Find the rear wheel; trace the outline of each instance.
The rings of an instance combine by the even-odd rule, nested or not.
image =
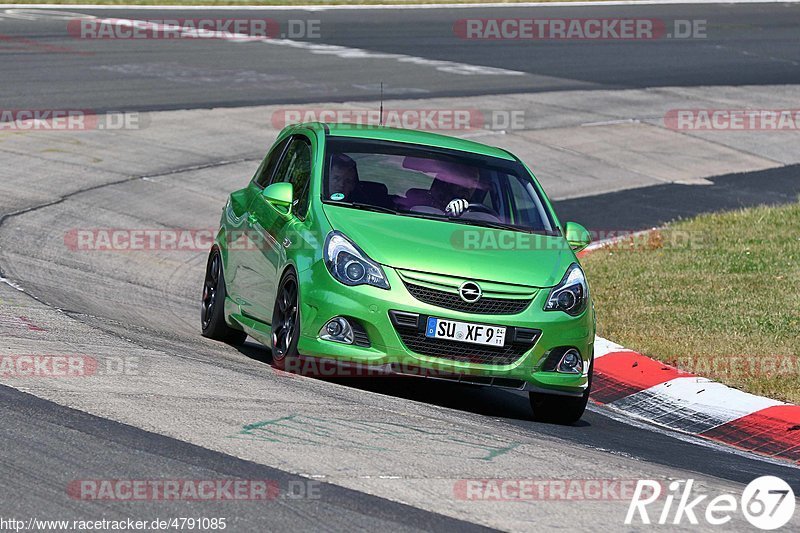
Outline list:
[[[588,387],[580,397],[572,397],[560,395],[530,392],[530,401],[535,421],[554,423],[567,425],[575,423],[581,418],[585,411],[588,401],[591,389],[593,370],[593,359],[590,363],[588,378]]]
[[[209,255],[201,300],[201,320],[202,336],[232,344],[242,344],[246,338],[247,334],[228,325],[225,320],[224,309],[226,294],[225,283],[223,275],[221,254],[217,248],[213,248]]]
[[[300,330],[299,299],[299,287],[296,275],[293,270],[289,270],[282,278],[277,293],[273,312],[272,327],[272,360],[275,367],[284,370],[291,369],[292,364],[298,357],[297,347]]]

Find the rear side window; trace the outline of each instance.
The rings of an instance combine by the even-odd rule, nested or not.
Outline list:
[[[261,188],[266,187],[270,182],[280,159],[280,157],[290,139],[286,139],[274,147],[265,158],[257,171],[254,181]]]
[[[294,200],[293,212],[300,218],[305,218],[309,203],[309,184],[311,172],[311,147],[310,142],[306,137],[299,136],[292,139],[277,169],[273,182],[289,182],[293,184]]]

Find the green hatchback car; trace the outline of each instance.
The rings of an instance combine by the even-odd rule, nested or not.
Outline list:
[[[220,227],[208,259],[202,298],[201,320],[204,337],[241,344],[248,335],[271,348],[274,366],[289,371],[309,370],[309,361],[331,363],[346,376],[358,368],[365,375],[408,375],[528,391],[535,419],[569,424],[580,419],[586,407],[592,380],[595,317],[587,281],[575,253],[589,245],[589,233],[577,223],[561,224],[536,178],[523,162],[503,149],[432,133],[361,125],[307,123],[284,128],[247,186],[231,193],[223,210]]]

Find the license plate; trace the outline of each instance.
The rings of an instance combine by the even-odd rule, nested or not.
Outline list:
[[[503,346],[506,332],[506,327],[468,323],[432,317],[428,317],[426,332],[426,337],[431,338],[438,338],[483,345],[498,346]]]

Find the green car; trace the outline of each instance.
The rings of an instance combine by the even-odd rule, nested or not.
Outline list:
[[[247,186],[229,195],[208,261],[202,297],[202,335],[231,343],[243,343],[247,334],[271,348],[274,367],[290,371],[307,371],[324,361],[335,366],[339,375],[408,375],[528,391],[536,420],[572,424],[584,413],[591,387],[595,317],[585,276],[575,254],[590,243],[588,231],[576,223],[561,224],[537,180],[523,162],[504,149],[426,132],[342,124],[308,123],[284,128]]]

